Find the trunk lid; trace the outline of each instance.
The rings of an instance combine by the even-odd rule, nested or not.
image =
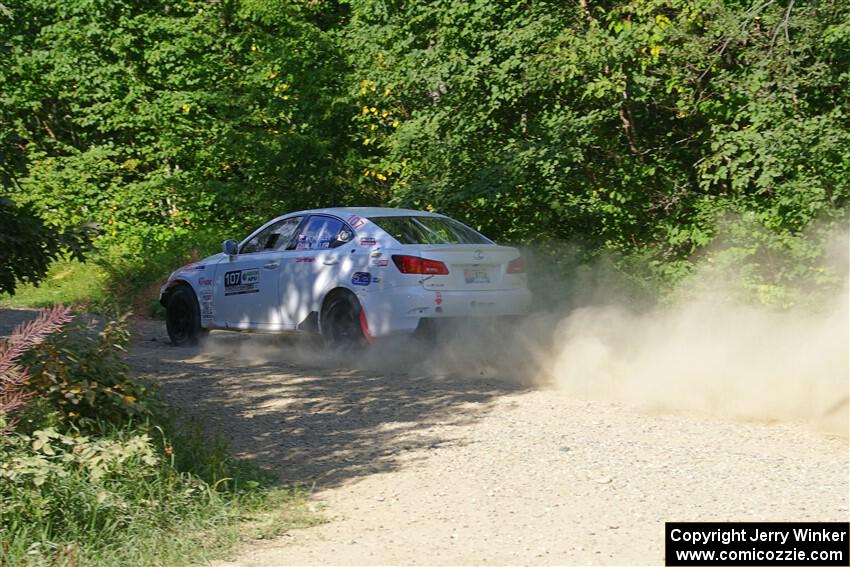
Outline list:
[[[448,244],[446,245],[423,245],[411,246],[411,255],[417,255],[424,259],[436,260],[444,263],[450,272],[446,275],[438,275],[422,276],[422,285],[427,289],[450,291],[463,290],[468,291],[513,289],[525,287],[525,273],[507,274],[508,263],[520,256],[519,251],[515,248],[489,244]]]

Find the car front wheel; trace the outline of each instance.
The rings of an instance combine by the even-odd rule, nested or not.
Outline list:
[[[181,286],[171,293],[166,309],[166,327],[169,338],[174,345],[179,346],[196,345],[202,337],[208,332],[200,326],[200,309],[196,298],[192,290],[185,286]]]

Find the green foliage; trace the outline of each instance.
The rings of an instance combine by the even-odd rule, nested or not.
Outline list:
[[[0,81],[8,86],[2,119],[15,125],[13,152],[26,167],[26,175],[17,178],[16,199],[40,207],[59,225],[94,220],[104,229],[104,239],[122,241],[141,227],[162,227],[171,230],[214,226],[244,230],[267,217],[271,208],[287,209],[313,202],[318,191],[326,198],[338,187],[336,162],[331,158],[346,134],[334,109],[336,86],[340,79],[335,46],[324,31],[300,15],[297,2],[271,11],[267,7],[226,3],[188,2],[176,5],[159,2],[58,3],[29,0],[8,3],[13,17],[0,20],[0,35],[10,43]]]
[[[73,259],[58,259],[50,265],[44,278],[38,285],[27,283],[18,286],[13,295],[0,296],[0,307],[42,307],[60,304],[74,305],[86,303],[98,303],[106,299],[103,292],[106,285],[106,272],[92,260],[84,263]]]
[[[278,212],[336,204],[388,204],[439,210],[459,218],[499,240],[548,247],[552,241],[579,245],[585,257],[613,254],[622,270],[650,285],[668,287],[694,271],[719,245],[753,251],[736,256],[743,262],[777,254],[796,266],[767,275],[758,268],[760,285],[789,286],[800,268],[815,278],[819,259],[795,251],[802,238],[847,224],[850,163],[850,6],[841,0],[810,3],[659,0],[582,3],[447,0],[434,3],[402,3],[379,0],[331,1],[130,2],[12,0],[0,18],[0,83],[5,85],[0,106],[0,182],[18,205],[28,205],[59,231],[91,221],[102,229],[97,244],[114,292],[128,283],[137,294],[174,267],[165,264],[223,237],[238,237]]]
[[[240,523],[249,512],[265,535],[317,521],[306,512],[303,495],[297,491],[270,488],[274,477],[255,466],[236,460],[228,453],[226,443],[195,424],[177,423],[173,414],[146,388],[132,378],[121,355],[129,337],[125,315],[89,320],[78,314],[75,323],[67,324],[67,309],[59,307],[42,313],[35,322],[19,327],[1,348],[5,382],[17,376],[16,387],[24,384],[35,397],[14,397],[15,391],[5,388],[0,416],[0,565],[170,565],[201,561],[219,555],[238,541]],[[14,423],[4,411],[14,411]]]
[[[140,471],[157,464],[158,460],[154,454],[150,439],[145,435],[134,436],[125,441],[108,439],[92,440],[84,436],[71,436],[62,434],[53,429],[36,430],[31,437],[21,436],[16,440],[20,444],[30,444],[31,453],[25,455],[17,454],[7,462],[9,470],[4,470],[5,479],[19,485],[22,490],[39,487],[50,481],[76,473],[95,483],[103,481],[105,477],[111,476],[113,480],[123,475],[136,474]],[[43,507],[32,507],[20,502],[6,508],[21,516],[32,514],[31,522],[39,522],[46,511]]]
[[[157,227],[142,227],[137,228],[131,235],[101,251],[96,261],[107,275],[104,284],[107,294],[111,297],[135,300],[134,311],[147,312],[160,307],[158,303],[158,293],[161,285],[170,273],[179,267],[220,251],[222,240],[233,236],[209,230],[185,230],[167,231]]]
[[[812,223],[842,226],[847,220],[850,121],[848,117],[848,5],[838,1],[789,6],[767,1],[749,8],[716,0],[607,3],[538,3],[520,6],[505,2],[457,1],[435,3],[356,2],[346,34],[360,88],[351,85],[361,107],[362,141],[371,151],[370,170],[384,172],[388,202],[445,210],[503,240],[529,242],[555,240],[583,244],[588,252],[611,251],[653,264],[665,281],[681,279],[722,230],[736,233],[733,241],[800,261],[793,244]],[[397,124],[379,123],[386,111]],[[730,218],[742,219],[733,229]]]
[[[247,480],[237,487],[226,488],[222,483],[212,484],[175,466],[175,455],[184,450],[180,444],[158,443],[143,428],[135,427],[101,429],[96,435],[84,436],[76,432],[62,433],[52,429],[37,430],[32,434],[0,438],[0,558],[4,564],[25,565],[176,565],[216,558],[239,541],[238,524],[245,514],[273,518],[278,530],[317,521],[306,511],[302,494],[284,490],[260,490],[257,480]],[[234,474],[234,460],[222,460],[219,452],[198,450],[202,443],[193,439],[194,457],[226,474]]]
[[[45,400],[58,413],[60,418],[70,423],[103,420],[116,424],[151,416],[156,404],[155,398],[149,387],[142,384],[131,377],[129,368],[123,357],[130,335],[127,325],[128,312],[105,320],[99,320],[82,314],[29,353],[22,361],[30,370],[29,388],[38,399]]]
[[[58,258],[66,252],[76,259],[82,259],[89,239],[88,233],[69,226],[64,229],[57,229],[48,225],[33,212],[33,207],[16,204],[0,194],[0,293],[14,294],[20,282],[25,282],[32,286],[37,285],[46,275],[52,261]]]

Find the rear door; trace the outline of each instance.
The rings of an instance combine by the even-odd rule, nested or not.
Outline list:
[[[284,316],[296,325],[305,321],[311,312],[320,310],[319,303],[330,289],[337,286],[342,272],[348,269],[350,260],[347,256],[353,244],[354,231],[340,219],[329,215],[311,215],[302,226],[291,246],[294,250],[286,265],[281,292]]]

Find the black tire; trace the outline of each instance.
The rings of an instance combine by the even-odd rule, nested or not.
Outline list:
[[[200,307],[193,291],[185,286],[180,286],[171,293],[166,308],[166,329],[171,342],[176,346],[189,346],[198,344],[202,337],[206,336],[207,330],[202,328],[200,322]]]
[[[323,307],[321,323],[321,333],[326,347],[332,350],[348,352],[364,349],[367,343],[361,322],[361,315],[362,309],[356,298],[348,293],[339,293],[328,299]]]

